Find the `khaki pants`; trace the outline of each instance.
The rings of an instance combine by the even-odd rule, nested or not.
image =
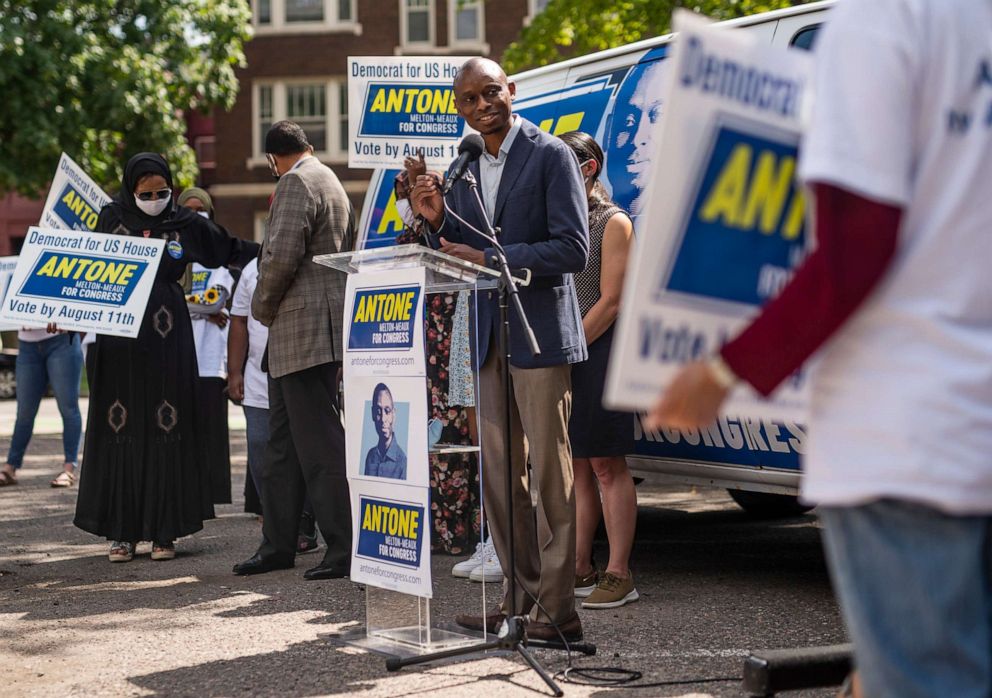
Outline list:
[[[547,368],[525,369],[510,367],[511,391],[511,436],[514,530],[517,581],[515,599],[515,613],[528,614],[535,621],[561,623],[574,616],[575,518],[574,484],[568,429],[571,406],[570,366],[566,364]],[[509,508],[505,493],[507,459],[505,452],[505,399],[503,381],[506,357],[500,356],[494,341],[479,376],[484,506],[496,551],[506,576],[510,574],[508,526]],[[529,457],[538,494],[537,508],[532,503],[526,465]],[[508,598],[504,598],[503,610],[508,611]],[[534,598],[538,599],[543,610],[535,605]]]

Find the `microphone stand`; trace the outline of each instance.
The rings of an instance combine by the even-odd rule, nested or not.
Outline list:
[[[541,350],[520,300],[518,286],[511,272],[505,251],[497,238],[498,229],[494,228],[484,207],[478,189],[478,184],[471,171],[466,171],[463,177],[472,194],[485,230],[481,231],[462,219],[444,203],[446,210],[468,228],[490,243],[495,251],[501,274],[499,304],[500,330],[498,334],[498,349],[505,362],[503,376],[504,405],[505,409],[504,450],[507,460],[504,482],[505,496],[510,514],[508,518],[509,553],[508,604],[504,630],[496,639],[474,645],[405,658],[389,658],[386,663],[388,671],[396,671],[406,666],[469,654],[499,649],[516,651],[540,677],[558,698],[565,694],[547,671],[529,651],[529,647],[577,651],[587,655],[594,655],[597,647],[589,643],[567,643],[562,635],[562,643],[528,639],[526,635],[526,618],[520,615],[516,606],[516,593],[517,577],[513,496],[513,475],[509,460],[512,452],[511,419],[510,343],[509,304],[511,300],[524,330],[529,350],[534,357],[540,355]]]

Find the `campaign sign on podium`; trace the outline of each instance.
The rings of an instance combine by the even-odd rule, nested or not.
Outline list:
[[[431,457],[478,452],[478,447],[439,443],[428,445],[428,395],[424,327],[426,294],[492,288],[495,272],[415,244],[314,257],[315,262],[349,273],[344,312],[344,359],[346,456],[353,515],[352,580],[366,585],[366,627],[359,637],[347,638],[357,644],[398,655],[411,655],[473,644],[478,639],[446,624],[432,622],[432,602],[435,598],[431,569]],[[469,587],[473,593],[447,600],[458,605],[457,612],[481,613],[485,607],[485,583]]]

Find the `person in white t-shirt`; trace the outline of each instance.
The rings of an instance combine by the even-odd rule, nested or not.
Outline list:
[[[816,105],[802,148],[800,175],[813,188],[818,246],[779,297],[711,361],[687,364],[650,415],[649,425],[698,426],[711,422],[738,376],[766,395],[823,345],[812,368],[811,432],[802,485],[803,498],[819,505],[829,563],[854,648],[864,696],[989,696],[992,689],[992,326],[992,196],[992,3],[987,0],[846,0],[832,10],[817,49]]]
[[[225,267],[209,268],[195,263],[190,266],[191,280],[190,292],[187,297],[196,351],[199,376],[197,387],[197,398],[207,407],[204,411],[205,423],[198,425],[206,436],[207,464],[210,474],[212,500],[214,504],[231,503],[230,447],[225,390],[227,386],[227,341],[229,317],[226,308],[234,287],[234,278]],[[185,189],[178,199],[178,203],[207,218],[212,218],[213,210],[212,201],[208,193],[200,188],[193,187]]]
[[[251,300],[256,286],[258,274],[257,260],[252,260],[243,270],[234,294],[231,310],[230,333],[228,339],[228,389],[230,398],[241,403],[245,415],[249,479],[254,488],[256,513],[263,514],[259,499],[263,485],[260,476],[261,464],[269,437],[269,415],[268,376],[262,369],[261,363],[268,339],[268,328],[255,319],[251,312]],[[300,554],[315,551],[318,546],[314,516],[308,498],[301,518],[297,549]],[[246,510],[252,510],[251,505],[250,489],[246,486]]]

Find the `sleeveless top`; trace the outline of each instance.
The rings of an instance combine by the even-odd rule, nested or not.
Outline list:
[[[602,244],[607,222],[618,212],[623,212],[623,209],[611,201],[598,201],[589,208],[589,254],[587,266],[584,271],[574,274],[574,279],[581,315],[585,316],[601,297],[600,289],[601,271]]]

